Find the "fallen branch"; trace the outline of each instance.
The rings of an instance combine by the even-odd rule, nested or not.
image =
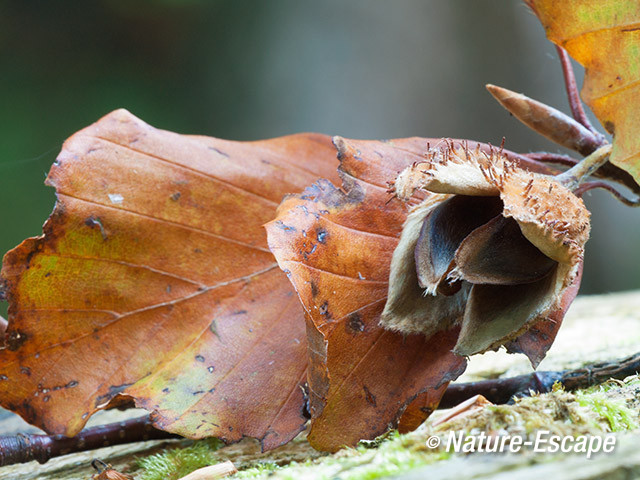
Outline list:
[[[440,403],[439,408],[450,408],[476,395],[480,394],[493,403],[500,404],[508,403],[514,397],[547,392],[551,390],[555,382],[559,382],[569,391],[585,388],[602,383],[610,379],[623,379],[640,371],[640,352],[622,360],[595,364],[575,370],[538,372],[508,378],[456,384],[450,385]],[[0,466],[29,462],[34,460],[43,463],[57,456],[104,447],[156,439],[180,438],[179,436],[155,429],[147,416],[126,421],[89,428],[70,438],[59,435],[21,435],[0,437]]]
[[[508,403],[513,397],[530,395],[531,392],[540,393],[550,392],[555,382],[559,382],[566,390],[571,391],[585,388],[602,383],[610,379],[623,379],[640,371],[640,353],[635,354],[617,361],[597,363],[579,369],[556,372],[551,371],[531,372],[533,373],[508,378],[456,384],[451,384],[447,389],[440,403],[439,408],[450,408],[478,394],[482,395],[493,403],[500,404]]]
[[[60,435],[19,434],[14,436],[0,436],[0,466],[29,462],[35,460],[43,464],[52,458],[72,453],[96,449],[104,447],[149,440],[176,438],[181,437],[153,428],[148,416],[143,416],[135,419],[88,428],[71,438]]]

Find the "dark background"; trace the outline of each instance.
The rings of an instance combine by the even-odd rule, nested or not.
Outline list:
[[[525,128],[503,111],[484,89],[485,82],[504,86],[568,111],[560,67],[553,46],[545,39],[542,27],[520,0],[184,0],[24,1],[0,2],[0,253],[9,250],[25,238],[38,234],[54,203],[53,190],[43,186],[44,177],[65,138],[114,109],[122,106],[152,125],[179,132],[245,140],[277,136],[302,131],[314,131],[356,138],[386,138],[410,136],[451,136],[497,143],[505,136],[507,148],[518,151],[563,151]],[[593,233],[587,249],[583,294],[640,287],[637,246],[640,239],[639,212],[616,203],[606,193],[594,193],[585,199],[593,214]]]

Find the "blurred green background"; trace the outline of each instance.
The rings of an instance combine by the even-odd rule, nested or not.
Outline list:
[[[497,143],[505,136],[508,148],[518,151],[563,150],[524,128],[497,105],[483,87],[485,83],[499,84],[568,111],[561,72],[553,46],[545,40],[542,27],[520,0],[208,0],[183,0],[25,1],[0,1],[0,251],[5,252],[27,237],[37,235],[54,204],[53,190],[42,186],[45,175],[66,137],[116,108],[124,107],[154,126],[179,132],[245,140],[271,137],[301,131],[314,131],[357,138],[387,138],[409,136],[453,136]],[[593,234],[588,246],[582,293],[591,293],[640,288],[639,261],[640,213],[615,202],[606,193],[587,194],[587,203],[593,213]]]

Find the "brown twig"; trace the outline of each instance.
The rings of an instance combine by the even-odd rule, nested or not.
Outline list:
[[[589,387],[611,379],[623,379],[640,371],[640,352],[618,361],[598,363],[578,369],[559,372],[538,372],[509,378],[457,384],[451,384],[447,389],[440,403],[439,408],[450,408],[478,394],[485,396],[489,401],[499,404],[509,402],[513,397],[529,395],[533,392],[542,393],[551,391],[555,382],[561,383],[565,389],[571,391]]]
[[[529,374],[501,379],[493,379],[474,382],[454,384],[449,385],[437,408],[451,408],[468,399],[478,394],[483,396],[493,403],[498,404],[503,404],[507,403],[515,396],[527,396],[531,390],[540,393],[549,391],[554,383],[561,380],[563,376],[563,372],[534,372]]]
[[[13,464],[29,462],[35,460],[43,464],[50,459],[58,456],[110,446],[142,441],[159,439],[180,438],[179,436],[155,429],[152,425],[147,415],[136,419],[89,428],[70,438],[62,435],[30,435],[0,436],[0,467]]]

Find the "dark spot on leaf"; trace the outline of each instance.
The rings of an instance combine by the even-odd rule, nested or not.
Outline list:
[[[97,217],[91,216],[86,219],[84,223],[89,227],[92,228],[98,227],[101,233],[103,240],[107,241],[107,234],[102,222],[99,217]]]
[[[165,394],[170,392],[170,389],[167,387],[165,387],[162,391],[162,393],[166,393]]]
[[[249,313],[246,311],[248,310],[238,310],[233,312],[232,311],[232,315],[241,315]]]
[[[4,381],[8,380],[8,377],[6,375],[2,374],[0,376],[0,381]]]
[[[314,297],[315,298],[318,294],[319,292],[317,284],[312,280],[311,279],[310,285],[312,297]]]
[[[433,411],[433,409],[428,407],[420,407],[419,409],[421,412],[427,414],[425,415],[430,415]]]
[[[317,239],[321,244],[325,244],[328,234],[326,230],[321,228],[320,228],[316,230],[317,235]]]
[[[35,420],[39,417],[35,410],[29,402],[26,400],[19,404],[14,404],[10,403],[4,406],[9,410],[22,412],[21,413],[22,418],[29,423],[35,423]]]
[[[367,402],[372,405],[372,406],[377,407],[376,398],[371,392],[366,385],[363,388],[365,392],[365,397]]]
[[[324,316],[330,316],[328,310],[328,301],[325,301],[319,308],[319,313]]]
[[[359,333],[365,331],[365,325],[359,313],[356,312],[350,315],[347,322],[347,326],[349,330],[353,333]]]
[[[24,374],[28,376],[32,375],[31,374],[31,371],[29,367],[25,367],[24,366],[20,367],[20,373]]]
[[[48,395],[47,395],[43,398],[43,402],[47,402],[49,401],[51,397]]]
[[[75,380],[72,380],[66,384],[64,388],[73,388],[77,386],[78,386],[79,382]]]
[[[31,251],[30,251],[26,257],[25,262],[26,268],[29,269],[32,260],[35,255],[42,251],[43,247],[43,243],[38,243],[36,247]],[[2,290],[7,290],[9,289],[8,285],[4,285]]]
[[[307,251],[305,251],[301,249],[301,253],[304,259],[307,260],[310,254],[311,256],[317,249],[317,244],[313,244],[311,250]],[[302,248],[306,248],[306,243],[304,243]]]
[[[608,132],[613,135],[615,132],[615,126],[613,122],[609,121],[605,121],[604,124],[604,126],[607,131]]]
[[[8,331],[5,340],[7,349],[11,351],[15,351],[19,349],[24,343],[27,340],[28,336],[23,333],[19,331]]]
[[[196,361],[200,362],[204,362],[205,360],[205,358],[201,355],[196,355],[195,358]]]
[[[206,369],[210,372],[208,373],[213,373],[215,369],[215,367],[214,366],[210,366]]]
[[[175,192],[170,196],[171,200],[175,202],[179,200],[181,196],[181,192]]]

